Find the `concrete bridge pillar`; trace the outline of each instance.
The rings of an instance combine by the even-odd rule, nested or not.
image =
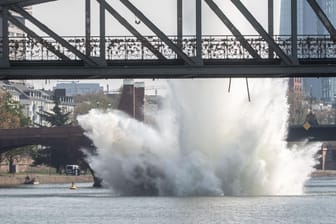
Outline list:
[[[135,113],[134,115],[135,119],[139,120],[140,121],[144,121],[144,110],[143,112],[144,106],[145,89],[145,85],[144,82],[135,82],[134,89],[135,87],[134,95],[135,93]]]
[[[119,103],[118,109],[128,114],[132,117],[140,121],[144,121],[144,116],[143,109],[144,105],[145,89],[144,82],[136,82],[134,83],[133,79],[125,79],[123,85],[121,96]]]
[[[134,87],[134,83],[133,79],[124,79],[123,84],[122,92],[121,95],[118,108],[119,110],[123,111],[133,117],[135,116],[135,100]]]

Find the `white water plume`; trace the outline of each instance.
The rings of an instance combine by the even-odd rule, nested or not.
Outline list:
[[[304,183],[316,162],[313,157],[318,149],[318,144],[307,145],[289,149],[285,140],[287,127],[288,109],[286,94],[287,80],[279,79],[250,79],[250,88],[252,101],[248,103],[245,80],[239,79],[232,79],[231,93],[227,92],[228,80],[220,79],[210,80],[179,80],[169,81],[169,90],[163,108],[157,111],[145,111],[154,117],[155,125],[142,123],[117,110],[107,111],[92,110],[87,114],[78,117],[78,121],[92,140],[97,148],[97,154],[89,157],[90,165],[103,180],[106,185],[111,187],[119,195],[174,195],[178,196],[201,195],[221,195],[300,194]]]

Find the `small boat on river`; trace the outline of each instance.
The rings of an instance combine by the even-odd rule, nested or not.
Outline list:
[[[31,184],[36,185],[40,183],[34,178],[35,177],[31,178],[28,176],[26,176],[25,179],[24,184]]]

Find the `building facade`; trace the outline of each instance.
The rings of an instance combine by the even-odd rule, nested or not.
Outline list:
[[[97,83],[80,83],[72,81],[73,82],[63,83],[57,83],[55,89],[65,89],[65,95],[68,96],[83,95],[88,94],[92,94],[96,93],[103,92],[103,87],[102,87]]]
[[[43,111],[52,112],[52,110],[55,105],[55,96],[53,91],[39,90],[33,88],[26,85],[22,83],[18,83],[9,81],[0,81],[0,88],[4,91],[9,92],[14,100],[20,103],[23,107],[22,111],[25,116],[31,120],[33,126],[48,126],[48,123],[41,118],[39,114]],[[69,112],[74,113],[75,104],[72,97],[64,96],[58,98],[60,103],[60,107],[64,113]]]

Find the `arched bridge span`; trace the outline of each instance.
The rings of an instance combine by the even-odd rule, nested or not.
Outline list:
[[[91,140],[84,135],[83,131],[80,127],[76,126],[77,127],[69,126],[63,127],[52,127],[30,128],[2,129],[0,129],[0,152],[4,151],[18,147],[30,145],[42,145],[46,146],[55,145],[66,147],[71,144],[74,150],[78,150],[82,147],[89,149],[93,149],[94,147]]]
[[[0,152],[6,150],[17,147],[28,145],[44,145],[59,144],[65,146],[68,144],[74,145],[74,150],[78,150],[82,147],[90,149],[94,148],[92,141],[84,135],[84,130],[78,126],[67,126],[63,127],[24,128],[10,129],[0,129]],[[288,133],[286,141],[291,142],[297,142],[306,140],[311,141],[336,141],[336,125],[324,125],[314,126],[306,130],[301,124],[296,126],[290,126],[288,129]]]

